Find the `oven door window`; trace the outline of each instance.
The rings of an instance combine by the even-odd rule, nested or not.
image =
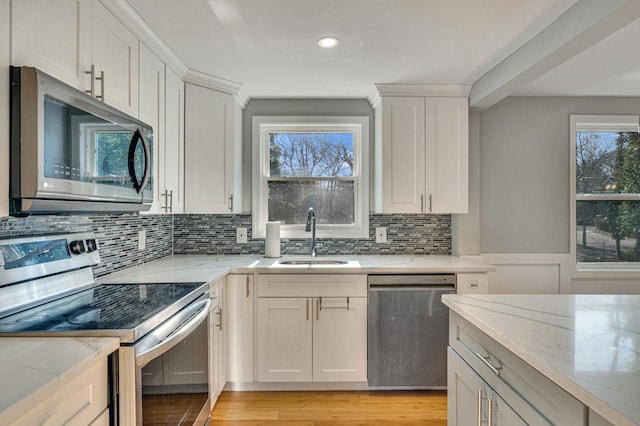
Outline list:
[[[204,408],[208,407],[208,321],[204,321],[181,342],[167,352],[154,359],[142,368],[142,410],[143,424],[164,425],[190,425],[194,423]]]

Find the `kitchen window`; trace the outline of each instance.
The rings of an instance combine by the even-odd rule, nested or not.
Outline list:
[[[253,237],[265,237],[266,221],[279,221],[281,225],[281,236],[287,238],[308,238],[309,234],[304,231],[309,206],[316,210],[318,237],[351,238],[368,237],[368,126],[368,117],[352,116],[328,117],[261,117],[253,117]]]
[[[608,116],[572,115],[570,120],[571,126],[572,168],[571,176],[572,194],[572,255],[577,275],[601,272],[640,270],[640,140],[638,116]]]

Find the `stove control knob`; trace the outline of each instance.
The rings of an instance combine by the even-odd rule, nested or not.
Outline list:
[[[76,241],[71,241],[69,244],[69,248],[72,254],[79,255],[86,251],[85,244],[83,240],[74,240]]]
[[[98,248],[98,243],[96,239],[87,239],[86,241],[85,239],[86,251],[88,252],[92,252],[97,250]]]

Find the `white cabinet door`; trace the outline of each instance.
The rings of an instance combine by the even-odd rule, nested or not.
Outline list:
[[[234,165],[234,98],[230,95],[191,84],[186,84],[185,173],[185,213],[229,213],[232,209]]]
[[[86,426],[99,418],[104,419],[103,414],[108,405],[108,367],[106,358],[101,358],[95,363],[54,393],[50,395],[40,403],[32,407],[21,417],[11,424],[15,426],[52,425]]]
[[[0,218],[9,215],[9,159],[10,155],[9,140],[10,115],[9,104],[9,84],[0,85],[0,122]],[[9,68],[11,61],[10,53],[11,49],[10,41],[11,39],[10,26],[11,28],[10,16],[11,6],[8,1],[0,2],[0,36],[0,81],[9,82]]]
[[[112,14],[99,2],[92,2],[92,55],[89,62],[85,58],[85,70],[89,71],[92,63],[95,67],[97,78],[104,70],[104,81],[97,82],[96,95],[103,96],[103,101],[112,106],[135,117],[138,113],[138,38],[130,31]],[[104,88],[104,94],[100,87],[101,83]]]
[[[164,206],[163,212],[178,213],[184,213],[184,111],[184,83],[181,78],[170,69],[166,67],[165,114],[165,131],[164,136],[165,144],[163,164],[163,185],[159,185]]]
[[[345,298],[314,298],[313,352],[313,381],[367,381],[367,298]]]
[[[447,387],[448,397],[448,426],[463,426],[480,424],[492,426],[514,426],[532,424],[543,425],[548,423],[541,417],[530,419],[528,423],[521,419],[511,407],[484,382],[450,347],[448,353],[448,383]]]
[[[424,212],[437,213],[468,213],[468,99],[460,97],[427,97],[426,102],[426,188],[425,195],[428,209]]]
[[[425,102],[423,97],[391,97],[382,99],[382,181],[383,213],[419,213],[424,208],[425,180]]]
[[[218,348],[220,344],[219,338],[220,318],[220,313],[218,301],[212,303],[209,320],[209,391],[210,409],[213,409],[219,395],[219,362]]]
[[[382,200],[376,202],[376,208],[386,213],[466,213],[468,209],[468,99],[463,97],[383,97],[381,103],[382,118],[381,137],[377,150],[381,155],[381,176],[377,182],[376,196]]]
[[[227,382],[228,359],[227,356],[228,349],[227,349],[229,333],[227,331],[227,327],[225,319],[225,315],[227,307],[226,303],[227,285],[227,280],[226,277],[218,281],[218,288],[220,317],[220,326],[218,329],[218,357],[219,361],[218,366],[218,395],[222,392]]]
[[[312,310],[310,298],[259,298],[258,303],[257,380],[263,382],[295,382],[299,381],[308,382],[312,380]]]
[[[254,382],[254,377],[253,371],[254,367],[254,335],[253,331],[254,321],[254,276],[248,275],[227,275],[226,327],[228,338],[228,382]]]
[[[154,140],[150,141],[152,157],[153,159],[150,178],[153,184],[153,203],[149,213],[160,213],[166,200],[161,196],[164,192],[164,164],[166,160],[165,155],[165,64],[144,45],[140,43],[139,72],[140,79],[139,84],[139,118],[154,129]]]
[[[74,87],[83,89],[88,78],[85,74],[84,61],[90,60],[91,52],[91,6],[81,0],[51,0],[47,1],[33,0],[13,0],[11,6],[11,20],[12,24],[11,45],[11,64],[18,66],[33,66],[57,78]]]

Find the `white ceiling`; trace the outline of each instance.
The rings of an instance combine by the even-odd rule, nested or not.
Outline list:
[[[377,83],[455,84],[472,85],[546,28],[576,3],[594,2],[589,0],[204,0],[127,0],[188,68],[239,83],[248,97],[350,97],[365,98],[373,92]],[[640,39],[640,25],[636,22],[588,48],[544,75],[536,76],[517,88],[516,95],[640,95],[640,59],[636,41]],[[336,35],[341,41],[333,50],[321,49],[315,43],[323,35]]]

